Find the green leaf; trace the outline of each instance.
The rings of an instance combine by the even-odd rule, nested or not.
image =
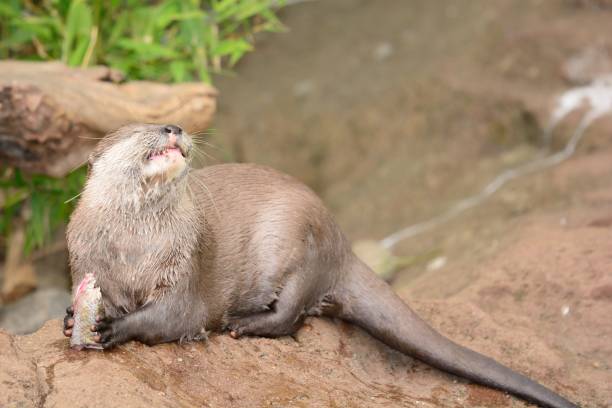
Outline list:
[[[113,47],[117,42],[123,35],[129,20],[130,14],[128,13],[122,13],[117,19],[114,23],[107,37],[106,43],[108,47]]]
[[[45,236],[48,230],[47,210],[45,197],[40,192],[33,192],[30,198],[30,205],[31,217],[26,227],[25,252],[27,254],[37,247],[42,245],[45,240]]]
[[[229,61],[230,65],[234,65],[245,53],[253,49],[253,46],[249,42],[244,39],[228,39],[220,42],[217,47],[212,50],[212,55],[225,56],[229,56]]]
[[[126,39],[122,39],[116,44],[120,47],[126,50],[133,51],[141,57],[145,59],[168,58],[173,58],[178,55],[176,51],[169,47],[158,44],[150,43],[146,43],[141,41]]]
[[[65,34],[62,50],[62,60],[67,63],[71,63],[71,65],[78,65],[81,61],[71,57],[74,52],[84,53],[83,48],[88,45],[83,46],[84,38],[89,36],[92,25],[92,15],[91,8],[81,0],[75,0],[71,3],[66,21]]]
[[[182,82],[186,80],[188,75],[187,71],[188,65],[185,61],[175,60],[170,63],[170,69],[172,76],[173,82]]]
[[[81,64],[90,42],[90,38],[80,38],[74,51],[72,52],[68,61],[68,65],[73,66],[77,66]]]

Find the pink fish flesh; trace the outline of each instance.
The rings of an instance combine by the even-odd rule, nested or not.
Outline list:
[[[96,323],[96,316],[103,316],[103,308],[101,298],[100,288],[95,286],[95,278],[92,273],[88,273],[78,286],[74,295],[73,305],[74,313],[74,324],[70,341],[71,347],[79,350],[84,348],[101,349],[101,345],[95,342],[94,337],[96,333],[91,331],[91,326]]]

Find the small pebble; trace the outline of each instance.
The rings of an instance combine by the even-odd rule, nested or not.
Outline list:
[[[566,305],[561,308],[561,313],[564,317],[568,315],[570,311],[570,307],[567,305]]]
[[[447,259],[447,258],[443,256],[440,256],[433,259],[433,260],[428,263],[426,269],[429,271],[433,271],[438,270],[442,268],[446,265]]]
[[[390,57],[393,53],[393,45],[387,42],[383,42],[383,43],[378,44],[374,50],[374,56],[376,60],[381,61],[386,59]]]
[[[293,92],[294,96],[298,98],[302,98],[312,94],[315,88],[315,82],[307,79],[308,80],[301,80],[294,84],[293,88]]]

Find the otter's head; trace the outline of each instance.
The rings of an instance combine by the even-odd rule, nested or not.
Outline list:
[[[100,141],[89,158],[89,176],[86,189],[87,195],[94,195],[110,198],[119,194],[132,202],[142,203],[145,195],[149,198],[156,193],[166,193],[174,190],[188,172],[192,145],[192,138],[177,125],[169,125],[138,124],[125,126],[112,133]]]

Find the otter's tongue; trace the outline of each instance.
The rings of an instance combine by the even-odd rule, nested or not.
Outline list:
[[[158,153],[156,153],[152,154],[149,158],[149,160],[154,160],[164,158],[169,158],[173,156],[179,155],[180,157],[181,153],[179,147],[169,147],[164,150]]]

